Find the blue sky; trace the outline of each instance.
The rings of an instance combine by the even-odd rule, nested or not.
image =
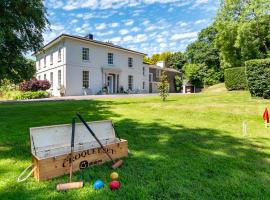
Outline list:
[[[85,36],[88,32],[94,34],[94,39],[102,41],[110,41],[118,45],[143,52],[149,55],[166,51],[184,51],[186,46],[197,38],[198,32],[209,25],[213,20],[218,7],[218,0],[75,0],[45,0],[45,4],[48,14],[48,18],[50,22],[50,29],[44,33],[45,44],[62,33]]]

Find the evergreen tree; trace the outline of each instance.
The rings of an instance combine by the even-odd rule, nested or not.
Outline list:
[[[160,77],[160,81],[157,86],[158,88],[159,93],[163,101],[167,100],[166,99],[169,95],[169,85],[167,76],[164,71],[163,73],[162,71],[162,75]]]

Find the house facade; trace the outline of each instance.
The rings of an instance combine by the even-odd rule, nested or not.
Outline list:
[[[169,85],[169,91],[170,93],[174,93],[177,92],[175,86],[175,76],[180,76],[181,78],[181,73],[178,71],[174,69],[170,68],[166,68],[164,62],[162,63],[164,64],[159,63],[159,65],[152,65],[144,64],[146,68],[149,68],[149,93],[156,93],[158,92],[157,85],[160,80],[160,77],[163,72],[167,75],[167,77]]]
[[[36,59],[36,70],[37,68],[36,78],[42,80],[49,80],[51,83],[50,93],[54,96],[60,96],[61,90],[66,96],[77,95],[85,95],[98,94],[105,91],[110,94],[129,91],[139,93],[149,93],[149,69],[143,65],[143,58],[146,54],[121,47],[111,43],[101,42],[93,39],[93,36],[90,34],[85,37],[63,34],[61,35],[44,46],[43,49],[35,53]]]

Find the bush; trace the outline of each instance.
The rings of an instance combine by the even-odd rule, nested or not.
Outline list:
[[[11,82],[11,81],[7,79],[4,79],[0,81],[0,95],[1,97],[5,96],[6,93],[12,91],[16,90],[16,88],[15,84]]]
[[[234,67],[236,68],[231,68],[225,69],[224,75],[225,81],[225,85],[228,90],[243,90],[247,89],[247,80],[246,76],[245,67]]]
[[[21,92],[17,93],[14,97],[13,95],[13,99],[17,100],[30,99],[46,98],[48,98],[50,96],[48,92],[46,91],[39,90],[41,91],[33,91]]]
[[[32,79],[34,80],[26,81],[22,82],[19,86],[20,91],[33,91],[44,90],[42,91],[48,90],[51,86],[50,82],[46,80],[40,80]]]
[[[182,87],[182,83],[183,85],[181,77],[178,75],[176,75],[175,78],[174,83],[175,81],[175,88],[176,92],[180,92]]]
[[[246,66],[248,85],[249,90],[252,96],[262,97],[268,99],[270,99],[270,59],[257,59],[255,60],[250,60],[245,63]]]

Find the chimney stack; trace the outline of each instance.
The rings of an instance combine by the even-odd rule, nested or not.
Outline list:
[[[93,34],[90,34],[90,33],[86,35],[85,38],[92,40],[93,40]]]

